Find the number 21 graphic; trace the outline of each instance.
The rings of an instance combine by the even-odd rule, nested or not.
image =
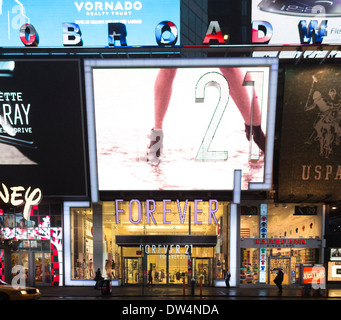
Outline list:
[[[204,102],[205,98],[205,90],[207,86],[215,86],[219,91],[219,99],[211,119],[204,137],[197,153],[195,160],[198,161],[228,161],[228,150],[219,151],[215,150],[210,150],[210,147],[221,120],[224,114],[230,98],[230,87],[228,81],[221,73],[215,72],[208,72],[199,79],[196,86],[195,95],[195,102]],[[253,102],[255,95],[255,90],[258,94],[257,99],[262,103],[263,79],[263,72],[257,71],[247,71],[244,79],[243,86],[253,86],[253,95],[251,99],[251,116],[253,113]],[[250,160],[259,160],[259,148],[251,139],[250,154]],[[260,107],[262,111],[262,105],[261,104]]]

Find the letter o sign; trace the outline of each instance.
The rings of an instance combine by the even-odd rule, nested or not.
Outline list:
[[[162,21],[156,26],[155,33],[156,40],[159,46],[166,46],[166,45],[170,46],[174,46],[177,40],[178,36],[178,31],[176,26],[173,22],[167,21]]]
[[[30,24],[25,24],[21,26],[20,31],[20,38],[24,45],[27,46],[38,46],[39,42],[39,36],[35,28]]]

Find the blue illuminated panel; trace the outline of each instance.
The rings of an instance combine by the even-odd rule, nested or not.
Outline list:
[[[160,23],[165,21],[174,28],[173,33],[180,33],[180,0],[166,0],[158,1],[154,0],[126,1],[99,1],[95,0],[81,1],[57,0],[37,0],[33,1],[25,0],[0,1],[0,43],[0,47],[17,47],[28,46],[51,47],[75,46],[94,47],[105,47],[113,45],[113,38],[119,36],[116,28],[116,36],[112,32],[115,28],[108,24],[123,24],[126,28],[125,41],[122,45],[135,46],[147,45],[152,46],[158,46],[159,31],[158,27]],[[168,35],[164,34],[163,38],[169,39]],[[121,45],[120,41],[114,45]]]

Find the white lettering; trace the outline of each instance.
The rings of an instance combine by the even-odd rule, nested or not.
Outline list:
[[[11,193],[10,194],[6,185],[2,183],[3,192],[0,192],[0,196],[1,200],[5,203],[9,203],[13,206],[20,206],[24,203],[23,215],[24,219],[29,220],[31,207],[39,204],[42,198],[42,194],[40,188],[35,188],[31,193],[31,186],[25,191],[24,187],[20,186],[10,187]]]
[[[79,12],[80,12],[84,4],[84,2],[81,2],[79,5],[78,2],[74,2],[76,7]]]
[[[79,13],[80,12],[81,12],[83,8],[87,11],[93,11],[91,10],[100,11],[130,11],[133,9],[137,11],[141,10],[142,8],[142,3],[139,1],[132,2],[128,1],[123,2],[117,1],[115,5],[113,1],[104,1],[106,2],[97,1],[93,3],[91,1],[83,2],[85,1],[79,2],[74,2],[74,3]]]

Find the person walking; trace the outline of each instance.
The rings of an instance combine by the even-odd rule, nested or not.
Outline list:
[[[284,274],[280,268],[277,273],[277,275],[274,280],[275,283],[279,290],[279,293],[282,293],[282,284],[284,276]]]
[[[153,286],[152,279],[152,268],[150,268],[148,275],[148,282],[147,286],[149,287],[149,285]]]
[[[103,279],[100,269],[99,267],[96,272],[94,280],[96,281],[95,287],[93,288],[98,289],[101,287]]]
[[[226,273],[225,278],[226,287],[229,288],[230,288],[230,283],[229,283],[231,275],[227,269]]]

